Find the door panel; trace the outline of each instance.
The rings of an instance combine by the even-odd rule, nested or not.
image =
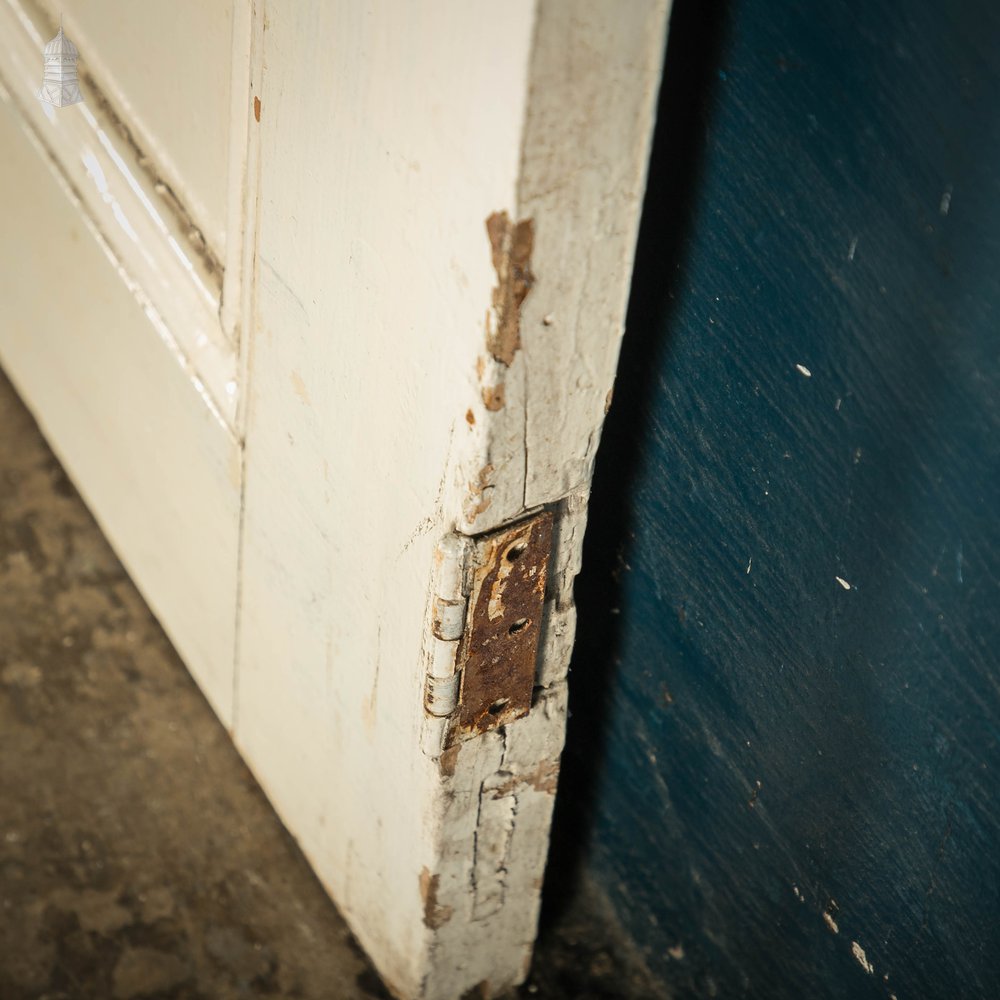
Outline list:
[[[198,240],[192,240],[188,213],[160,183],[157,165],[133,140],[91,87],[84,85],[87,101],[66,112],[35,99],[39,78],[39,51],[52,30],[33,5],[15,0],[0,1],[0,76],[8,101],[58,170],[85,214],[92,221],[156,329],[220,420],[235,432],[239,399],[237,351],[221,321],[223,289],[235,284],[223,276],[218,262],[205,254]]]
[[[233,659],[241,469],[238,442],[207,404],[122,277],[108,244],[68,187],[57,167],[21,126],[15,106],[7,99],[0,106],[0,188],[4,193],[0,247],[0,361],[33,410],[49,440],[162,624],[224,722],[232,714]]]

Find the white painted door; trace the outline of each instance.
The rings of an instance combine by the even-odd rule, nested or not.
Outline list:
[[[565,720],[566,671],[573,635],[572,580],[578,568],[592,463],[614,378],[663,45],[667,0],[522,0],[497,6],[452,0],[313,3],[272,0],[234,3],[0,0],[0,359],[202,688],[392,990],[401,997],[454,998],[473,988],[488,997],[523,979],[530,958]],[[60,8],[66,33],[78,46],[85,104],[56,110],[36,100],[43,43],[55,33]]]

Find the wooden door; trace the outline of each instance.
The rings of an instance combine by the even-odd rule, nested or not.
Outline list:
[[[275,806],[394,992],[403,997],[456,997],[472,987],[489,996],[522,979],[530,957],[566,711],[566,670],[574,629],[572,583],[579,561],[591,469],[617,360],[665,29],[666,2],[521,0],[501,7],[449,2],[195,4],[0,0],[0,212],[0,359]],[[58,14],[79,50],[85,104],[56,110],[36,100],[43,43],[56,32]]]

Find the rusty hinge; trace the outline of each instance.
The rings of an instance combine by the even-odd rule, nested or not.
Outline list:
[[[468,608],[455,666],[460,673],[457,717],[451,739],[462,738],[495,729],[527,714],[531,707],[553,529],[553,514],[547,511],[474,540]]]
[[[425,691],[425,708],[429,718],[423,734],[425,752],[434,756],[453,743],[492,730],[527,715],[531,708],[553,533],[553,513],[546,511],[475,538],[453,533],[442,540],[437,547]]]

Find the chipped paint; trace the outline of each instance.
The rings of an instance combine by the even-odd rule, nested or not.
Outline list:
[[[513,794],[525,787],[529,787],[543,794],[554,795],[557,789],[560,770],[560,764],[559,759],[540,761],[534,769],[522,774],[509,773],[493,792],[494,797],[498,798]]]
[[[486,409],[492,412],[496,412],[503,408],[505,401],[505,388],[503,384],[493,386],[483,386],[481,392],[481,396]]]
[[[440,880],[440,874],[431,874],[428,868],[424,865],[419,877],[419,887],[423,905],[423,922],[430,929],[437,930],[450,920],[454,912],[453,907],[437,903]]]
[[[534,239],[534,224],[532,218],[513,223],[504,210],[491,215],[485,222],[491,246],[492,260],[497,276],[497,283],[492,296],[492,311],[487,320],[487,348],[497,361],[509,366],[520,346],[520,308],[534,282],[530,261]]]
[[[261,111],[261,102],[258,96],[255,96],[253,103],[253,111],[256,122],[260,123]]]
[[[468,483],[468,493],[464,505],[465,516],[469,521],[473,521],[490,507],[492,500],[490,495],[495,486],[489,481],[494,471],[493,464],[488,464],[481,468],[475,480]]]
[[[462,744],[458,743],[443,751],[439,759],[440,774],[444,777],[454,777],[457,767],[458,759]]]

